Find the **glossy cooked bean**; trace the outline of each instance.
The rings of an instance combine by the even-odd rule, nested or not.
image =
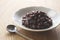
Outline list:
[[[41,29],[50,28],[48,27],[52,26],[52,19],[48,17],[46,13],[41,11],[40,12],[36,11],[36,12],[29,13],[25,15],[22,19],[22,25],[24,25],[26,27],[33,29]]]

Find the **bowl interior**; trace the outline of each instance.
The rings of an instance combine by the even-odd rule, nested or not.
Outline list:
[[[51,9],[43,7],[26,7],[28,8],[23,8],[17,11],[14,15],[14,19],[16,23],[20,26],[20,28],[31,31],[46,31],[51,29],[57,26],[60,22],[59,19],[60,21],[60,14],[58,13],[57,13]],[[32,11],[38,11],[36,10],[40,11],[44,11],[43,12],[47,13],[48,16],[52,19],[53,25],[50,27],[46,29],[42,29],[38,30],[28,28],[23,26],[22,23],[22,18],[25,14],[26,16],[26,13],[28,13]]]

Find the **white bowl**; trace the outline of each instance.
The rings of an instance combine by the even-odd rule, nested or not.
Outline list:
[[[29,7],[23,8],[19,10],[14,14],[13,18],[17,25],[19,25],[20,28],[31,31],[45,31],[50,30],[56,27],[58,27],[56,26],[60,24],[60,13],[56,13],[54,10],[44,7],[40,7],[34,6],[36,7]],[[31,29],[26,27],[22,25],[22,18],[25,14],[26,16],[26,13],[33,11],[37,11],[36,10],[45,12],[45,14],[46,12],[48,16],[52,19],[53,25],[50,27],[46,29],[38,29],[40,30],[35,29]]]

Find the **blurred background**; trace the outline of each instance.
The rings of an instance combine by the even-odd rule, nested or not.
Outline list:
[[[18,10],[22,8],[33,6],[41,6],[53,9],[54,10],[57,12],[60,12],[60,0],[0,0],[0,40],[26,40],[24,38],[16,34],[10,34],[6,31],[6,27],[8,24],[12,24],[16,25],[13,19],[12,18],[14,13]],[[58,25],[58,27],[49,31],[43,32],[31,32],[20,29],[22,30],[20,30],[22,33],[35,40],[60,40],[60,25]]]

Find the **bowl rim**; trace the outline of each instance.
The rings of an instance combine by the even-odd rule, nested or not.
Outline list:
[[[36,31],[37,32],[42,31],[40,32],[45,31],[47,31],[52,29],[58,26],[60,24],[58,24],[54,27],[50,27],[46,29],[37,29],[39,30],[35,29],[32,29],[25,27],[26,28],[20,27],[22,25],[19,25],[17,21],[16,21],[14,17],[16,13],[14,13],[12,18],[17,25],[22,29],[29,31]],[[17,12],[22,9],[24,9],[34,7],[41,7],[49,9],[55,11],[55,10],[45,7],[41,6],[32,6],[28,7],[25,7],[20,9],[15,12]]]

